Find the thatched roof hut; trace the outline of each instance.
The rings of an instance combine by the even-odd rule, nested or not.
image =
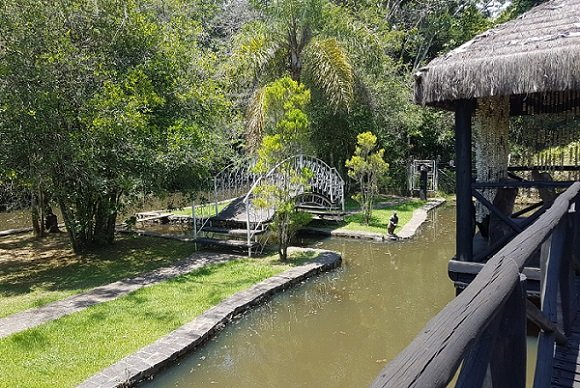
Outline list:
[[[551,0],[532,9],[516,19],[489,30],[445,55],[434,60],[417,73],[415,87],[415,101],[420,104],[443,108],[455,111],[455,123],[457,218],[457,259],[465,261],[473,261],[472,220],[482,221],[490,211],[497,216],[501,211],[493,205],[497,187],[506,187],[507,183],[500,183],[508,176],[510,116],[548,114],[541,116],[551,118],[549,114],[565,112],[566,121],[570,117],[575,125],[580,112],[580,0]],[[539,136],[542,132],[528,129],[525,136]],[[472,195],[477,198],[477,212],[473,212]],[[522,182],[512,183],[510,187],[524,187]],[[475,149],[475,164],[472,161],[472,149]],[[472,168],[475,165],[477,176],[472,176]],[[540,166],[527,166],[531,172]],[[578,134],[578,129],[572,131],[574,136]]]
[[[415,99],[417,103],[453,110],[453,101],[493,96],[510,96],[511,114],[549,113],[567,110],[580,104],[580,48],[580,0],[552,0],[536,7],[517,18],[482,34],[445,55],[436,59],[416,74]]]

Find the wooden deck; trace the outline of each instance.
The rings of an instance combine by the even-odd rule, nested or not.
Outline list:
[[[566,346],[556,346],[554,357],[551,386],[554,387],[580,387],[580,311],[577,311],[574,323],[571,332],[568,336],[568,341]],[[580,277],[576,276],[576,285],[577,295],[580,295]],[[577,298],[578,302],[577,306],[580,306],[580,298]]]

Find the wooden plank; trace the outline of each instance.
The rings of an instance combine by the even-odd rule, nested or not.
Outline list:
[[[462,100],[457,102],[455,113],[455,129],[456,173],[456,255],[459,261],[473,261],[473,222],[472,185],[472,175],[471,171],[472,161],[471,153],[472,141],[472,135],[471,118],[474,108],[475,101],[471,100]]]
[[[534,388],[542,388],[549,387],[552,379],[555,335],[552,333],[541,332],[538,338],[538,345],[537,358],[534,379]]]
[[[544,202],[542,201],[539,202],[534,204],[518,211],[513,213],[511,216],[511,218],[516,218],[520,216],[544,205]]]
[[[535,166],[509,166],[507,171],[564,171],[580,171],[580,166],[568,165],[554,166],[539,165]]]
[[[448,271],[457,273],[478,274],[482,270],[485,265],[484,263],[468,262],[462,262],[455,260],[450,260],[448,263]],[[533,267],[524,267],[522,272],[528,280],[540,281],[540,269]]]
[[[492,386],[497,387],[526,388],[526,358],[527,354],[526,347],[526,303],[525,276],[520,275],[520,282],[516,286],[514,290],[504,306],[502,314],[500,316],[500,325],[497,338],[496,338],[490,362],[490,368],[492,380]]]
[[[571,242],[572,232],[571,228],[572,224],[571,214],[566,214],[563,220],[565,227],[565,232],[562,261],[560,268],[559,283],[563,323],[563,327],[566,333],[571,332],[574,319],[577,313],[576,308],[576,298],[575,275],[571,256],[572,254],[572,240]]]
[[[205,238],[196,238],[194,242],[205,245],[209,245],[226,247],[241,248],[255,247],[259,244],[253,243],[249,245],[246,241],[236,240],[224,240]]]
[[[554,203],[538,220],[490,259],[471,284],[430,321],[409,346],[384,368],[374,382],[372,387],[406,387],[445,386],[451,381],[469,346],[487,327],[504,304],[514,288],[520,282],[520,272],[528,258],[553,230],[568,209],[569,203],[576,195],[580,188],[580,183],[576,183],[565,192],[558,197]]]

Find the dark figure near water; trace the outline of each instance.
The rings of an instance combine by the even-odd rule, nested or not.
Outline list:
[[[398,224],[398,217],[396,212],[395,211],[390,219],[389,224],[387,230],[389,236],[395,236],[394,231]]]
[[[421,200],[427,200],[427,192],[428,172],[429,168],[425,165],[421,165],[420,170],[420,176],[419,195]]]
[[[45,229],[50,233],[60,233],[60,231],[58,227],[58,221],[57,216],[52,213],[52,210],[49,209],[47,215],[46,213],[45,222]]]

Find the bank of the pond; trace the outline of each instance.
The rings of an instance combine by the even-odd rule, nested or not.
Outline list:
[[[317,251],[302,252],[289,263],[283,265],[275,258],[248,259],[242,258],[222,264],[207,266],[188,274],[141,289],[107,303],[102,303],[29,330],[0,339],[0,386],[24,386],[28,387],[55,386],[72,386],[170,333],[237,292],[248,288],[286,270],[299,269],[301,265],[318,256]],[[273,284],[267,283],[256,288],[267,292],[264,287]],[[143,365],[136,361],[134,365]]]
[[[216,337],[143,385],[148,388],[187,387],[207,387],[211,386],[244,388],[265,387],[321,387],[344,388],[368,386],[375,378],[385,363],[395,357],[417,334],[434,315],[454,297],[454,289],[447,273],[447,264],[455,249],[454,237],[455,215],[453,206],[444,206],[429,212],[428,218],[413,239],[388,244],[366,240],[329,238],[301,241],[314,247],[340,252],[344,260],[341,269],[317,277],[272,298],[226,328]]]
[[[336,222],[324,221],[320,223],[307,226],[300,231],[309,234],[336,237],[361,239],[383,241],[391,241],[395,240],[386,234],[389,219],[395,210],[399,218],[399,225],[400,229],[396,230],[396,236],[400,239],[407,239],[412,238],[426,219],[429,211],[445,203],[445,199],[439,198],[435,198],[426,202],[415,200],[410,200],[402,203],[373,210],[374,220],[368,225],[363,224],[361,214],[353,214],[346,217],[344,222]]]
[[[177,358],[203,344],[216,332],[223,328],[225,324],[254,305],[258,304],[266,298],[286,288],[318,273],[335,268],[340,265],[341,256],[331,251],[309,250],[316,253],[316,259],[269,278],[255,285],[244,291],[239,292],[210,309],[206,311],[197,318],[153,343],[126,357],[83,382],[80,386],[87,388],[127,386],[134,384],[154,374],[171,363]],[[305,250],[293,249],[294,253],[299,252]]]

